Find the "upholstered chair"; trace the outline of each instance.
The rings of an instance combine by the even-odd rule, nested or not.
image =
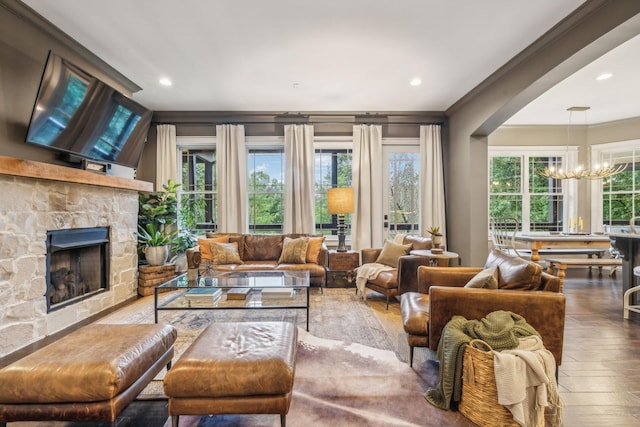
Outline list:
[[[539,265],[518,257],[508,255],[498,250],[492,250],[484,267],[452,267],[448,268],[421,266],[417,268],[417,292],[406,292],[401,295],[401,314],[410,349],[409,363],[412,367],[414,347],[427,347],[436,351],[444,328],[454,315],[459,315],[471,320],[479,320],[494,311],[501,310],[511,311],[524,317],[528,323],[539,332],[546,348],[554,355],[557,367],[561,364],[562,356],[565,313],[565,296],[559,292],[560,281],[558,277],[545,273]]]
[[[430,238],[410,235],[404,235],[402,241],[386,243],[386,246],[382,248],[370,248],[361,250],[362,265],[374,263],[382,263],[388,265],[390,269],[381,271],[374,277],[367,279],[365,287],[382,294],[386,297],[386,307],[388,308],[390,299],[408,291],[417,290],[416,274],[418,266],[430,264],[429,258],[418,256],[414,256],[409,254],[411,250],[426,249],[431,249],[432,245]],[[386,257],[384,249],[391,247],[393,243],[407,247],[405,253],[400,256],[396,253]]]

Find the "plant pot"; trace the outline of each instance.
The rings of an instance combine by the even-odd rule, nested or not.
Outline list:
[[[146,259],[150,266],[155,266],[164,265],[167,261],[169,254],[170,245],[165,245],[163,246],[149,246],[142,248]]]
[[[444,236],[437,234],[436,234],[432,236],[432,242],[434,247],[439,249],[442,243],[442,237]]]

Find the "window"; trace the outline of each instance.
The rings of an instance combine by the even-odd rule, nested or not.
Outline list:
[[[181,229],[196,231],[217,231],[217,199],[216,164],[216,154],[215,149],[200,149],[180,148],[180,169],[182,188],[180,195],[179,221]]]
[[[383,154],[384,162],[383,166],[385,177],[384,200],[386,208],[384,214],[384,225],[390,236],[400,233],[408,233],[419,234],[419,212],[420,188],[419,159],[419,146],[395,145],[388,145],[383,148]]]
[[[329,215],[327,208],[327,190],[331,188],[342,187],[352,187],[352,154],[351,149],[346,149],[327,148],[325,149],[315,149],[315,210],[316,232],[324,235],[337,234],[337,215]],[[351,222],[351,215],[345,215],[346,228],[349,229]]]
[[[282,233],[284,217],[284,148],[264,149],[250,148],[248,155],[248,196],[249,218],[249,230],[253,233]]]
[[[489,217],[514,217],[521,223],[521,231],[562,231],[567,201],[572,200],[572,207],[575,202],[567,195],[566,191],[574,192],[575,184],[567,183],[566,188],[560,180],[550,179],[539,175],[535,172],[549,166],[562,165],[566,153],[550,153],[542,154],[533,150],[524,151],[516,148],[492,147],[489,151]]]
[[[640,148],[632,147],[633,141],[624,143],[606,144],[601,153],[602,163],[615,164],[628,164],[624,171],[607,179],[603,179],[601,183],[602,216],[603,224],[610,226],[628,226],[630,218],[640,215]],[[638,145],[636,140],[635,145]]]

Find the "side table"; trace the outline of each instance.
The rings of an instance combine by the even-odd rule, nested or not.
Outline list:
[[[432,266],[448,267],[451,259],[458,259],[458,265],[460,265],[461,261],[458,254],[453,252],[445,251],[441,253],[435,254],[430,250],[412,250],[409,255],[421,256],[429,258],[431,267]]]
[[[355,287],[355,275],[354,270],[359,267],[360,262],[359,257],[359,253],[354,251],[338,252],[334,250],[328,250],[328,266],[326,276],[326,287]]]

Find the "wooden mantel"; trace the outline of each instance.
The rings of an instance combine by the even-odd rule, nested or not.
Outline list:
[[[91,172],[78,169],[45,163],[8,157],[4,156],[0,156],[0,174],[41,179],[90,185],[138,191],[149,192],[153,191],[153,183]]]

